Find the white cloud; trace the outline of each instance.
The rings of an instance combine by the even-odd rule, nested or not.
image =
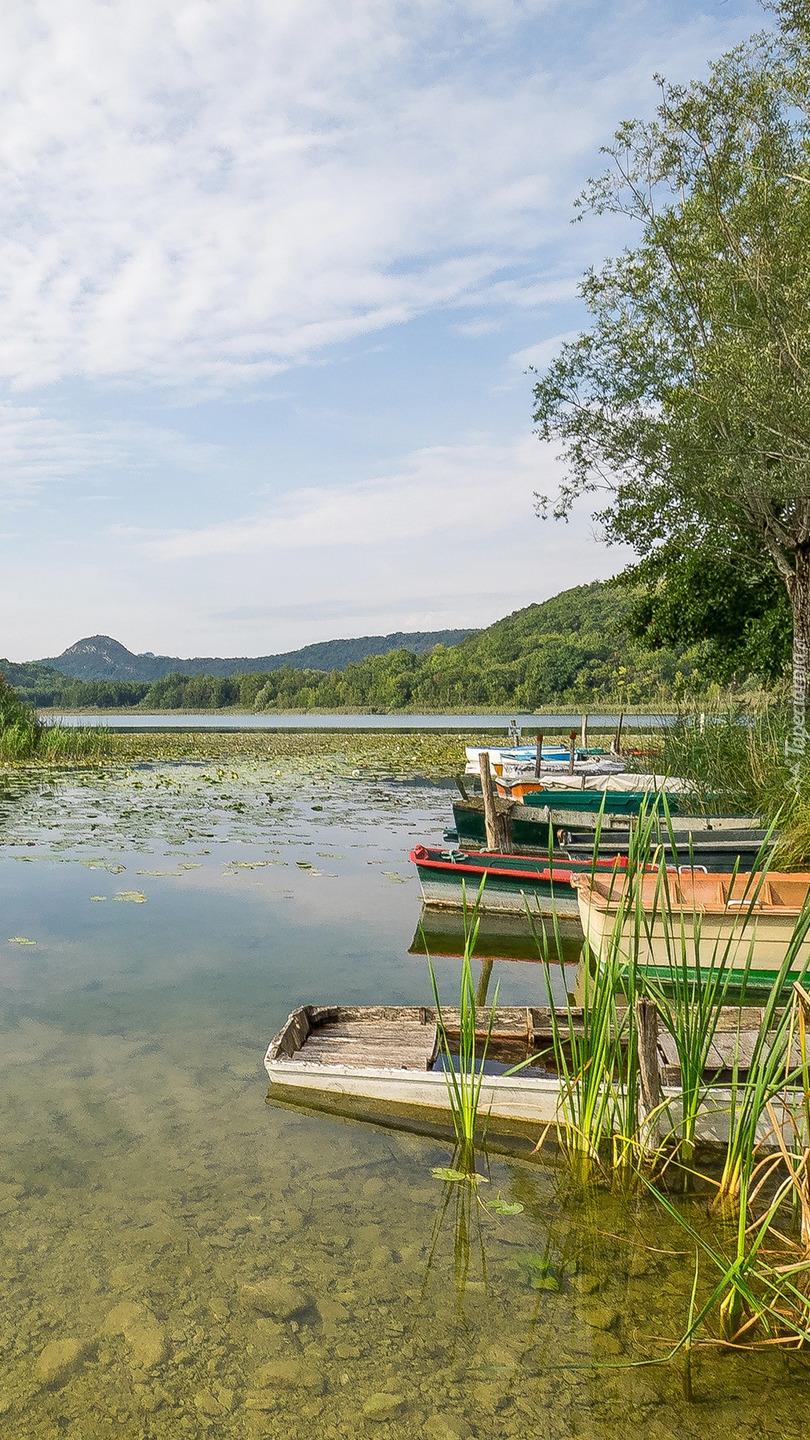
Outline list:
[[[572,278],[505,280],[504,267],[530,257],[567,224],[571,165],[593,152],[613,118],[617,89],[629,76],[599,74],[599,12],[584,12],[584,43],[576,65],[547,73],[538,40],[548,0],[341,0],[229,0],[228,4],[191,0],[170,7],[164,0],[11,0],[0,57],[0,373],[24,388],[68,375],[141,377],[167,383],[237,384],[276,372],[328,346],[439,307],[497,295],[499,303],[535,303],[571,292]]]
[[[548,450],[530,436],[509,447],[478,439],[462,445],[435,447],[416,452],[398,473],[347,485],[298,488],[276,499],[269,508],[223,524],[179,530],[167,536],[143,536],[137,531],[119,531],[144,544],[153,558],[172,563],[220,555],[269,555],[282,551],[393,546],[444,532],[467,535],[506,528],[518,517],[527,523],[532,517],[532,490],[555,483],[556,466]]]
[[[156,468],[178,468],[191,472],[207,468],[220,456],[220,446],[196,442],[180,432],[153,424],[122,422],[94,428],[84,427],[38,406],[0,404],[0,503],[7,507],[29,502],[43,487],[73,480],[89,481],[91,476],[118,474],[141,475]],[[84,493],[79,499],[106,499],[110,496]]]
[[[579,331],[569,331],[548,338],[543,341],[514,353],[509,358],[509,364],[523,371],[531,368],[540,372],[544,371],[559,352],[563,345],[575,339]]]

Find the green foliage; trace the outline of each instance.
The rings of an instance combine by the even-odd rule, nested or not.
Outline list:
[[[634,638],[627,624],[636,598],[624,588],[597,582],[568,590],[542,603],[523,608],[452,646],[438,645],[422,656],[404,648],[360,659],[341,670],[298,670],[288,666],[269,672],[253,672],[229,676],[171,674],[150,683],[62,680],[53,702],[71,709],[139,706],[142,710],[204,710],[230,707],[247,711],[373,711],[381,713],[511,708],[529,711],[559,704],[629,706],[636,704],[670,706],[680,695],[704,693],[710,672],[705,660],[705,647],[675,644],[653,650],[647,641]]]
[[[629,633],[656,649],[681,645],[696,645],[706,640],[706,666],[721,682],[752,673],[774,681],[789,670],[793,621],[786,592],[773,568],[736,549],[730,541],[728,551],[722,554],[713,546],[684,549],[675,541],[664,545],[616,578],[619,585],[633,592],[625,620]]]
[[[101,730],[64,729],[44,726],[30,707],[0,675],[0,762],[17,763],[31,761],[56,762],[81,758],[100,758],[107,753],[107,736]]]
[[[688,641],[702,634],[722,643],[724,626],[744,653],[768,608],[764,574],[786,589],[797,639],[797,687],[805,684],[799,653],[810,637],[810,501],[805,480],[810,456],[810,268],[810,176],[807,169],[810,123],[806,100],[810,37],[803,7],[779,5],[780,31],[755,38],[715,64],[707,81],[684,87],[661,84],[661,103],[652,122],[625,122],[607,149],[611,169],[589,186],[580,204],[593,214],[620,215],[635,222],[637,243],[583,278],[581,290],[591,315],[590,329],[565,346],[535,389],[540,437],[563,443],[568,473],[553,513],[566,514],[575,495],[607,487],[609,500],[600,517],[610,539],[627,542],[643,557],[652,556],[666,585],[653,591],[641,624]],[[739,562],[749,574],[712,614],[708,581],[684,615],[685,629],[678,629],[679,600],[692,591],[696,568],[689,555]],[[754,646],[761,657],[765,642],[760,635]]]

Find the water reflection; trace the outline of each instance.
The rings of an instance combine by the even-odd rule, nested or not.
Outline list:
[[[378,1435],[403,1440],[525,1439],[668,1440],[673,1434],[717,1440],[733,1432],[799,1439],[807,1393],[802,1358],[699,1355],[695,1363],[699,1407],[685,1407],[672,1371],[604,1368],[657,1354],[683,1327],[693,1271],[665,1217],[638,1198],[577,1190],[546,1151],[533,1161],[490,1153],[484,1191],[524,1210],[499,1216],[473,1195],[448,1195],[430,1173],[453,1153],[446,1141],[264,1105],[263,1050],[289,1010],[301,1002],[431,1003],[426,966],[408,955],[420,894],[403,857],[414,840],[441,831],[447,799],[428,789],[402,792],[396,811],[379,795],[317,776],[276,779],[270,763],[231,776],[156,768],[128,776],[86,774],[17,788],[0,858],[0,1284],[0,1416],[10,1440],[183,1440],[276,1440],[311,1433],[329,1440]],[[489,958],[476,978],[489,996],[499,974],[503,1004],[542,1003],[543,969]],[[444,1000],[458,995],[458,963],[449,953],[435,962]],[[136,889],[144,903],[115,899]]]

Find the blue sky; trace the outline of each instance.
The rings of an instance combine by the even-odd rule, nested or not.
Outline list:
[[[582,270],[628,238],[602,220],[571,226],[572,202],[618,122],[655,106],[654,72],[685,80],[767,21],[751,0],[197,0],[13,0],[4,11],[0,66],[0,552],[0,653],[17,660],[55,654],[83,635],[108,632],[133,649],[180,655],[265,654],[336,636],[482,624],[569,585],[615,573],[627,556],[602,544],[585,509],[563,527],[535,519],[532,492],[553,487],[558,463],[532,434],[530,362],[539,364],[584,321],[575,286]]]

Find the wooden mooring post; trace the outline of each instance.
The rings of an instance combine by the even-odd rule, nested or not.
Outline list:
[[[612,743],[612,750],[617,755],[621,754],[622,735],[624,716],[624,712],[620,712],[614,739]]]
[[[542,753],[544,737],[543,732],[538,732],[536,738],[535,778],[540,778],[542,770]]]
[[[658,1010],[655,1002],[647,998],[638,998],[635,1003],[639,1068],[639,1106],[640,1134],[642,1149],[648,1155],[656,1154],[660,1144],[660,1127],[662,1095],[658,1051]]]
[[[587,740],[588,718],[587,713],[582,715],[581,722],[581,729],[580,736],[581,746],[583,749],[587,749]]]
[[[483,799],[487,849],[504,853],[512,853],[511,828],[511,809],[503,813],[499,813],[491,772],[489,754],[482,750],[479,754],[479,766]]]
[[[568,773],[573,776],[574,770],[577,732],[573,729],[569,735],[569,760]]]

